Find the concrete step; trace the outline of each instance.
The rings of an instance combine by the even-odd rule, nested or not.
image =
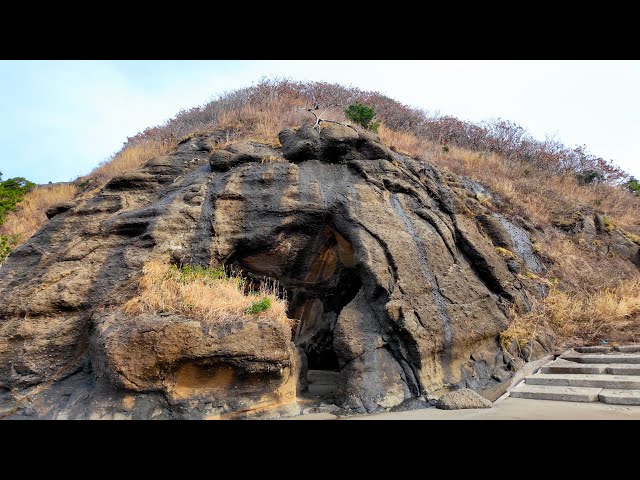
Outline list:
[[[574,402],[598,402],[598,396],[602,389],[597,388],[562,386],[556,386],[534,385],[525,384],[517,387],[510,391],[510,397],[543,400],[569,401]]]
[[[601,374],[624,375],[636,375],[640,376],[640,365],[628,364],[589,364],[572,362],[559,358],[545,365],[541,368],[540,373],[547,374]]]
[[[640,390],[626,390],[604,389],[599,393],[599,400],[604,403],[610,404],[627,405],[635,405],[640,406]]]
[[[616,375],[636,375],[640,376],[640,365],[628,364],[607,364],[606,367],[606,373]]]
[[[622,353],[639,353],[640,351],[640,344],[632,344],[630,345],[626,345],[615,347],[615,351],[616,350]]]
[[[559,358],[569,361],[581,363],[594,364],[612,363],[621,364],[640,364],[640,355],[636,354],[575,354],[570,353],[564,354]]]
[[[335,371],[323,370],[307,370],[307,379],[310,383],[327,385],[328,384],[336,384],[339,376],[339,372]]]
[[[608,353],[612,351],[614,347],[602,346],[585,346],[583,347],[577,347],[576,346],[575,351],[582,353]]]
[[[628,389],[626,390],[640,389],[640,376],[624,375],[612,375],[606,374],[602,375],[586,374],[581,375],[567,374],[538,374],[524,378],[527,385],[542,385],[584,387],[619,389]]]
[[[572,362],[560,358],[541,367],[541,373],[558,374],[606,374],[607,372],[608,365],[604,364],[587,364]]]
[[[337,388],[337,381],[339,374],[339,372],[324,370],[308,370],[307,375],[307,380],[309,381],[308,390],[308,394],[309,394],[317,398],[326,398],[331,397],[334,395]]]

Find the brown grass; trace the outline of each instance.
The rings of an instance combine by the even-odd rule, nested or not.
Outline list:
[[[95,169],[86,177],[80,178],[96,178],[101,185],[105,183],[116,175],[139,168],[151,159],[161,155],[167,154],[175,148],[175,144],[166,142],[153,141],[149,140],[142,143],[128,146],[124,149],[116,154],[112,159],[104,163]]]
[[[56,184],[37,187],[28,192],[25,196],[23,201],[18,204],[16,210],[8,214],[5,221],[0,227],[0,234],[5,235],[14,240],[11,245],[14,247],[25,241],[35,233],[47,220],[45,213],[46,209],[59,202],[66,201],[73,199],[77,192],[77,188],[74,184]]]
[[[296,127],[306,123],[314,124],[315,120],[312,114],[304,110],[310,106],[301,98],[282,97],[274,100],[266,100],[261,104],[249,104],[236,109],[222,111],[211,129],[227,132],[230,142],[242,138],[251,137],[252,140],[272,145],[279,145],[278,135],[281,130],[288,127]],[[345,117],[341,107],[332,107],[325,112],[322,118],[328,120],[343,121]]]
[[[420,140],[411,133],[403,132],[395,132],[382,126],[380,130],[380,138],[388,145],[394,145],[399,152],[426,158],[456,173],[467,176],[481,183],[493,193],[499,195],[502,202],[501,209],[507,213],[517,214],[543,227],[549,227],[558,219],[558,215],[568,214],[582,207],[589,207],[604,214],[614,226],[624,228],[632,234],[640,234],[640,198],[621,188],[606,184],[581,185],[575,175],[550,175],[530,164],[506,159],[494,153],[474,151],[450,145],[448,152],[444,152],[440,146],[426,140]]]
[[[212,322],[245,318],[267,318],[279,321],[292,326],[286,314],[287,308],[286,300],[279,298],[274,284],[262,283],[257,291],[248,290],[246,280],[238,275],[219,275],[220,271],[215,269],[193,270],[185,271],[160,261],[155,260],[147,263],[143,269],[143,274],[140,280],[139,295],[125,303],[124,310],[127,314],[155,313],[168,312],[181,314],[185,316]],[[247,309],[257,302],[266,298],[270,299],[270,307],[264,311],[254,314],[246,313]]]
[[[414,155],[423,150],[427,142],[421,142],[414,134],[407,132],[401,132],[388,128],[383,124],[378,128],[378,133],[381,140],[383,142],[392,149],[400,153],[407,155]]]
[[[601,212],[614,220],[616,226],[639,231],[640,205],[639,198],[620,188],[605,184],[580,185],[575,175],[552,176],[529,164],[509,161],[493,153],[477,152],[451,146],[448,153],[444,153],[428,142],[423,142],[422,151],[413,151],[418,154],[427,151],[436,163],[448,168],[456,173],[468,176],[488,187],[492,192],[498,194],[505,203],[504,209],[511,213],[523,216],[542,226],[552,225],[558,214],[569,213],[581,207],[589,207]]]
[[[573,239],[556,231],[546,235],[539,252],[550,261],[551,265],[545,276],[527,276],[551,287],[548,295],[544,299],[532,298],[532,310],[525,314],[512,309],[510,314],[514,320],[507,330],[501,334],[501,341],[505,346],[516,340],[521,347],[541,332],[550,333],[558,339],[560,344],[575,345],[587,342],[597,342],[602,338],[621,338],[628,340],[640,333],[640,272],[631,262],[618,258],[609,258],[598,251],[596,247]]]
[[[554,287],[544,301],[536,300],[531,312],[523,316],[513,311],[514,321],[501,335],[501,343],[506,347],[515,339],[521,347],[533,339],[539,332],[552,333],[565,345],[579,345],[585,343],[598,343],[602,339],[621,338],[629,339],[640,333],[638,328],[640,319],[640,274],[631,280],[620,282],[617,287],[603,288],[590,292],[563,291]]]

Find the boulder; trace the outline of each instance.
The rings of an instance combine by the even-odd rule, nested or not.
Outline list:
[[[209,161],[212,171],[221,172],[227,171],[243,163],[260,163],[272,158],[283,158],[278,152],[267,146],[258,144],[254,142],[242,141],[222,149],[214,150],[210,157]]]
[[[258,409],[265,405],[273,407],[295,402],[300,365],[293,345],[289,326],[275,321],[233,318],[217,322],[209,322],[172,315],[147,315],[131,316],[118,313],[96,313],[92,319],[94,324],[92,340],[94,364],[97,377],[107,379],[110,383],[134,392],[163,392],[171,404],[184,403],[201,400],[218,405],[225,411]]]
[[[492,408],[492,403],[474,391],[466,388],[448,392],[439,398],[436,403],[436,407],[440,409],[450,410],[484,408]]]
[[[60,202],[53,205],[46,210],[45,213],[48,219],[50,219],[57,215],[65,212],[69,210],[75,206],[75,202],[69,201],[63,201],[65,202]]]
[[[320,144],[320,135],[315,129],[310,126],[304,126],[297,130],[289,129],[285,129],[279,133],[279,140],[282,145],[284,157],[292,161],[302,161],[319,158],[321,149]]]

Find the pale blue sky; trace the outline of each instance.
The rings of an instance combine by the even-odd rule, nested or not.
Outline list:
[[[220,92],[250,85],[263,76],[285,76],[300,80],[323,80],[375,90],[406,104],[474,121],[500,117],[522,124],[538,138],[554,133],[567,145],[586,144],[591,153],[612,160],[636,177],[640,177],[640,159],[637,152],[640,141],[640,61],[0,61],[0,169],[6,177],[23,176],[40,183],[70,180],[89,171],[120,148],[126,139],[147,127],[162,123],[180,110],[202,104]]]

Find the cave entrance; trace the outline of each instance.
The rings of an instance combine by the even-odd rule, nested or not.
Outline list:
[[[314,225],[307,222],[296,229],[288,229],[271,238],[268,246],[248,248],[238,248],[231,263],[257,280],[266,276],[276,279],[286,291],[288,302],[288,317],[298,320],[292,336],[294,343],[304,351],[307,357],[311,392],[315,379],[321,381],[324,393],[330,393],[331,377],[336,377],[339,368],[338,359],[333,347],[333,333],[336,322],[341,311],[355,296],[363,284],[355,268],[354,252],[351,243],[333,228],[327,225]]]
[[[338,317],[342,309],[355,297],[361,286],[360,278],[354,270],[340,265],[333,267],[325,257],[319,257],[317,261],[320,266],[318,270],[318,278],[308,283],[304,287],[291,290],[289,294],[289,317],[298,320],[294,341],[299,346],[305,351],[309,370],[338,370],[338,360],[333,347],[333,331]],[[328,275],[330,270],[336,270],[332,275]],[[322,266],[323,261],[327,262]]]

